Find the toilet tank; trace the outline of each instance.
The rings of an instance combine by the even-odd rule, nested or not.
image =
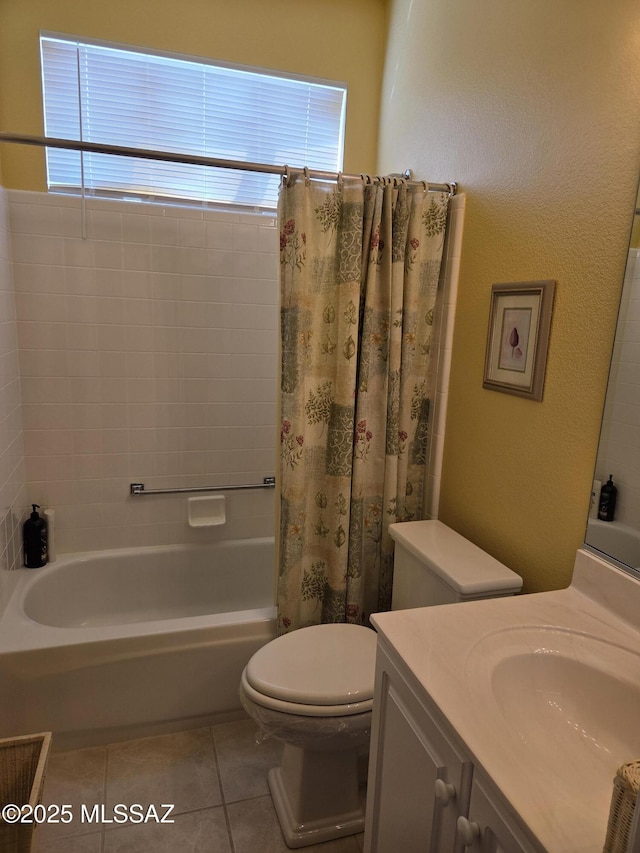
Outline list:
[[[444,604],[462,601],[513,595],[522,588],[522,578],[478,547],[438,520],[413,521],[390,524],[389,531],[395,542],[394,571],[392,609],[396,610]]]

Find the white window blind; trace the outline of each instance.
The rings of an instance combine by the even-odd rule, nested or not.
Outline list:
[[[41,39],[45,132],[48,136],[98,143],[160,150],[230,160],[340,171],[342,166],[346,89],[342,84],[281,76],[267,72],[133,50],[44,34]],[[78,192],[84,184],[85,192],[134,198],[154,198],[271,208],[276,206],[279,176],[235,170],[167,163],[149,160],[48,148],[47,153],[48,188],[54,191]]]

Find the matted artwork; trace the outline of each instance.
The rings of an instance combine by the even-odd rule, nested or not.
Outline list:
[[[555,284],[552,280],[541,281],[495,284],[492,287],[483,387],[536,400],[542,400]]]

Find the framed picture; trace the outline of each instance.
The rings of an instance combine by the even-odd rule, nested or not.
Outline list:
[[[540,281],[494,284],[492,288],[483,387],[536,400],[542,400],[555,285],[554,281]]]

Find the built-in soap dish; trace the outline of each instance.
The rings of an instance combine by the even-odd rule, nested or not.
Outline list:
[[[188,498],[188,522],[190,527],[204,527],[221,525],[226,522],[225,495],[216,495],[214,496],[205,496]]]

